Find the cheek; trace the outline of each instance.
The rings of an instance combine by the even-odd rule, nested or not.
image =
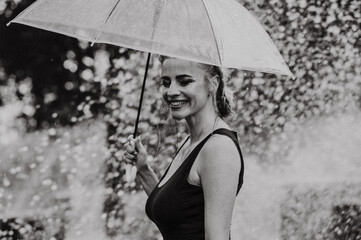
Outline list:
[[[164,100],[166,101],[167,99],[167,91],[163,88],[162,87],[161,92],[163,99]]]
[[[208,97],[209,91],[207,87],[203,85],[199,86],[195,89],[194,94],[200,99],[204,100]]]

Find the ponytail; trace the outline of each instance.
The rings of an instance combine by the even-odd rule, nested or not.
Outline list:
[[[220,80],[218,86],[218,87],[215,93],[213,93],[213,102],[215,106],[215,109],[217,113],[221,118],[225,118],[231,116],[229,115],[234,114],[233,107],[234,107],[233,94],[232,90],[227,87],[224,82],[223,72],[222,71],[220,67],[212,65],[202,64],[198,64],[199,67],[205,71],[207,76],[205,80],[209,83],[210,79],[214,77],[218,76]]]

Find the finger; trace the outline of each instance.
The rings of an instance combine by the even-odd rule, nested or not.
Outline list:
[[[137,168],[134,166],[132,166],[130,174],[130,182],[133,182],[135,180],[137,173]]]
[[[135,148],[142,151],[146,151],[142,143],[141,144],[140,136],[138,136],[135,140]]]
[[[134,162],[133,161],[126,158],[123,158],[123,160],[126,164],[130,165],[134,165]]]
[[[137,154],[129,153],[130,152],[125,152],[124,155],[124,157],[128,158],[130,160],[135,160],[137,156]]]
[[[132,134],[128,136],[127,139],[128,141],[135,140],[133,136],[133,134]]]
[[[132,140],[129,142],[129,146],[133,149],[135,150],[135,144],[134,140]]]
[[[132,165],[128,165],[128,163],[125,168],[126,170],[125,174],[126,180],[128,183],[131,181],[131,171]]]
[[[127,158],[132,159],[136,159],[137,157],[137,153],[133,153],[125,152],[124,154]]]
[[[125,145],[125,149],[127,152],[135,154],[133,153],[136,151],[135,148],[134,143],[133,146],[130,144],[127,145]]]
[[[129,156],[125,154],[124,154],[122,158],[122,161],[126,162],[126,163],[134,165],[136,162],[136,158],[131,156]]]
[[[124,146],[127,147],[125,146],[130,146],[131,148],[135,148],[135,142],[134,144],[135,139],[131,136],[130,135],[127,139],[127,141]]]

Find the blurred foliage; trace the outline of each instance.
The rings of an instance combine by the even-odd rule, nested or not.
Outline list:
[[[230,120],[231,125],[238,131],[244,153],[258,155],[264,164],[280,161],[289,149],[289,141],[283,133],[283,129],[292,130],[309,117],[329,115],[339,112],[351,111],[361,107],[361,65],[360,48],[361,2],[357,0],[333,0],[329,1],[315,0],[255,0],[240,0],[262,23],[297,78],[295,80],[284,77],[230,69],[228,83],[235,91],[237,106],[237,116]],[[14,24],[7,28],[5,24],[23,9],[30,4],[32,0],[9,0],[0,6],[0,106],[20,100],[23,106],[20,118],[25,120],[27,129],[42,128],[58,124],[71,125],[96,116],[101,113],[107,125],[107,139],[110,156],[106,158],[105,183],[107,189],[104,207],[108,235],[115,236],[120,229],[125,217],[122,198],[125,192],[135,192],[139,190],[139,183],[126,183],[123,176],[124,170],[118,159],[122,154],[122,146],[133,130],[145,62],[145,54],[109,45],[97,44],[92,48],[87,43],[48,32]],[[171,159],[181,138],[185,136],[186,130],[183,124],[176,123],[167,118],[167,111],[162,108],[159,79],[159,63],[155,56],[151,63],[139,129],[139,133],[150,154],[149,159],[159,175],[163,173],[165,167]],[[281,140],[274,141],[269,137],[279,135]]]
[[[288,186],[286,195],[284,201],[280,207],[281,211],[281,239],[288,240],[310,240],[339,239],[359,239],[360,235],[360,214],[359,207],[361,204],[359,196],[361,195],[360,182],[349,184],[346,187],[344,183],[332,184],[324,186],[318,183],[318,186],[307,186],[306,184],[294,186]],[[353,203],[352,207],[345,203]]]
[[[65,228],[64,230],[65,222],[62,216],[58,216],[54,214],[51,216],[47,216],[45,219],[44,216],[40,217],[36,216],[21,218],[17,217],[8,219],[0,219],[0,235],[2,240],[18,240],[22,239],[33,240],[54,239],[59,240],[65,240]],[[49,223],[49,219],[53,219],[56,221]]]
[[[361,240],[361,205],[347,204],[342,205],[338,205],[333,208],[333,217],[331,226],[329,227],[330,235],[330,240],[336,240],[340,239],[345,240]]]
[[[64,234],[68,237],[70,232],[80,232],[84,227],[103,224],[101,207],[97,213],[94,205],[101,205],[101,201],[94,196],[104,189],[102,181],[104,168],[103,160],[108,154],[106,147],[105,134],[106,126],[100,121],[93,120],[79,124],[75,127],[55,128],[32,132],[20,137],[11,145],[0,145],[1,158],[0,165],[0,238],[7,235],[10,240],[12,235],[13,239],[55,239],[65,239]],[[20,238],[15,238],[15,234],[19,234]]]
[[[39,129],[55,124],[73,124],[77,122],[78,118],[89,118],[99,111],[96,106],[92,106],[91,113],[84,112],[79,110],[79,105],[84,102],[87,103],[92,101],[90,99],[99,97],[99,82],[93,80],[89,81],[93,77],[94,59],[93,52],[88,43],[78,42],[76,39],[18,24],[14,24],[8,27],[6,25],[11,19],[31,4],[34,0],[22,0],[1,2],[0,9],[0,86],[4,86],[15,83],[17,97],[23,101],[25,105],[21,117],[25,119],[28,130]],[[6,103],[2,92],[0,99],[0,105]]]
[[[237,109],[239,113],[236,126],[238,127],[241,136],[245,136],[244,144],[251,152],[262,153],[262,149],[269,150],[266,139],[270,136],[276,134],[282,134],[283,128],[293,128],[306,119],[312,116],[326,115],[350,110],[355,104],[360,108],[361,72],[360,42],[361,6],[360,1],[321,1],[317,0],[287,1],[251,1],[243,0],[244,5],[254,13],[263,24],[288,64],[297,79],[282,78],[260,73],[247,73],[243,76],[241,72],[236,71],[230,76],[234,77],[231,82],[237,87],[236,95],[238,99]],[[264,157],[268,160],[278,154],[269,153]],[[286,152],[287,145],[281,151]],[[240,79],[240,83],[234,84]]]

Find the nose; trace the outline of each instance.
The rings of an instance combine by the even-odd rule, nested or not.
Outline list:
[[[181,94],[180,89],[179,91],[179,86],[175,83],[171,83],[168,89],[167,90],[167,95],[170,96],[177,96]]]

